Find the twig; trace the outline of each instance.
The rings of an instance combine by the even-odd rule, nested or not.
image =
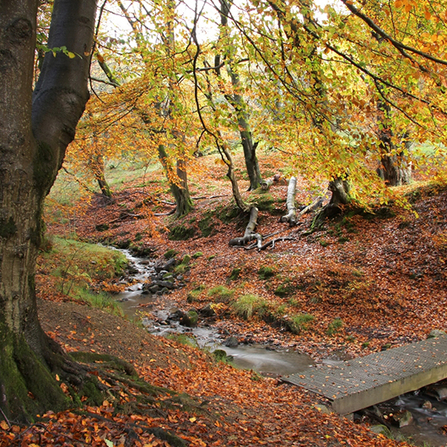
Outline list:
[[[193,200],[200,200],[211,199],[218,198],[227,197],[227,195],[217,195],[213,196],[209,196],[211,197],[204,196],[196,197],[192,197]]]
[[[166,213],[154,213],[153,215],[157,217],[162,216],[168,216],[174,214],[176,210],[176,208],[173,209]]]
[[[0,407],[0,411],[4,419],[7,423],[9,427],[10,430],[12,427],[12,426],[10,422],[5,414],[1,408]]]

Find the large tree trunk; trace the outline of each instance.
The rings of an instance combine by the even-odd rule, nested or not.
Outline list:
[[[408,158],[402,150],[398,150],[392,141],[392,130],[384,126],[384,119],[380,122],[383,126],[379,132],[380,147],[383,154],[381,158],[381,165],[378,169],[379,176],[385,181],[388,186],[398,186],[411,183],[411,166],[408,160]],[[407,150],[412,143],[405,142]]]
[[[66,46],[68,50],[81,55],[72,59],[62,53],[47,53],[33,99],[32,86],[38,0],[18,0],[1,3],[0,26],[0,111],[2,115],[0,119],[0,407],[7,417],[17,420],[29,420],[37,412],[59,408],[67,401],[54,377],[55,372],[61,373],[64,362],[62,350],[45,335],[39,324],[37,313],[34,280],[36,257],[42,234],[41,212],[44,198],[49,191],[62,164],[66,148],[73,138],[76,126],[88,98],[87,81],[96,7],[95,0],[55,0],[49,42],[49,48]]]

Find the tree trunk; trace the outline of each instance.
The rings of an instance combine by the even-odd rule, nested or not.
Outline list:
[[[162,145],[158,146],[159,159],[163,166],[173,195],[176,203],[176,216],[179,217],[188,214],[193,208],[193,203],[189,191],[187,179],[187,173],[185,167],[185,163],[181,160],[177,160],[176,165],[176,173],[173,173],[174,169],[171,165],[166,152],[166,148]]]
[[[54,377],[55,372],[62,375],[65,359],[61,349],[45,335],[38,321],[34,280],[36,258],[43,230],[41,217],[43,201],[50,189],[62,164],[67,145],[72,141],[77,123],[88,99],[87,81],[96,7],[94,0],[55,0],[48,47],[52,48],[66,46],[69,51],[81,55],[72,59],[59,51],[54,58],[52,52],[47,53],[33,98],[32,86],[38,0],[18,0],[13,2],[2,2],[0,18],[0,104],[0,273],[0,408],[7,417],[16,420],[29,421],[37,412],[60,408],[66,403],[66,399]]]
[[[238,122],[238,126],[244,153],[245,162],[248,176],[250,181],[249,191],[257,189],[261,185],[262,179],[260,172],[258,160],[256,154],[257,143],[254,143],[249,123],[249,116],[244,98],[236,92],[241,89],[240,82],[240,77],[233,67],[233,64],[230,47],[225,50],[225,59],[227,62],[227,70],[230,77],[235,92],[232,94],[226,94],[225,97],[235,110]],[[231,6],[231,2],[227,0],[220,0],[220,12],[222,29],[224,33],[228,33],[228,16]],[[220,77],[220,70],[216,68],[216,74]]]
[[[103,196],[110,198],[112,197],[112,193],[109,185],[106,179],[105,174],[105,167],[104,158],[101,152],[98,148],[96,142],[96,136],[94,136],[93,141],[94,148],[94,152],[89,158],[89,162],[90,168],[93,173],[96,180]]]
[[[250,182],[249,191],[255,190],[261,185],[262,181],[256,151],[257,143],[253,142],[252,134],[248,120],[248,115],[245,102],[241,96],[237,94],[233,94],[229,100],[236,112],[243,150],[248,177]],[[230,66],[229,70],[231,77],[233,86],[238,89],[239,85],[239,77]]]
[[[381,165],[378,169],[379,176],[385,181],[388,186],[398,186],[411,183],[411,166],[404,152],[398,150],[392,141],[392,129],[383,127],[379,132],[380,147],[382,152],[384,153],[381,158]],[[406,141],[405,144],[408,150],[411,143]]]
[[[350,190],[349,181],[345,178],[338,177],[329,182],[328,188],[332,193],[330,202],[326,205],[317,213],[312,221],[311,227],[311,231],[314,231],[322,227],[326,218],[332,218],[340,214],[343,210],[343,206],[349,204],[351,200],[349,193]]]

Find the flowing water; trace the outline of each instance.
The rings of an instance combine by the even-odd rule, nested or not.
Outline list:
[[[409,425],[401,428],[391,427],[391,431],[397,439],[402,436],[418,446],[442,447],[447,446],[447,402],[438,400],[430,395],[428,386],[427,391],[425,389],[419,390],[413,393],[409,393],[381,404],[379,407],[383,415],[387,416],[394,413],[408,410],[413,415],[413,422]]]
[[[239,345],[235,347],[228,347],[224,345],[226,338],[221,335],[216,327],[210,326],[201,326],[193,328],[188,328],[169,318],[173,304],[169,299],[169,295],[153,295],[143,293],[143,284],[149,281],[156,273],[153,262],[133,256],[128,250],[120,250],[128,259],[132,268],[131,279],[133,283],[127,290],[116,295],[116,299],[121,303],[124,313],[131,318],[135,317],[140,310],[149,310],[150,316],[144,316],[142,320],[143,324],[150,333],[160,336],[183,334],[189,337],[201,348],[212,350],[221,349],[234,359],[232,361],[235,366],[245,369],[250,369],[267,376],[279,376],[292,374],[306,369],[314,364],[310,357],[290,350],[281,351],[269,349],[269,347],[252,345]],[[447,447],[447,402],[441,402],[422,392],[414,392],[383,403],[379,407],[384,416],[406,410],[412,413],[414,420],[409,426],[391,429],[395,437],[403,436],[416,445],[427,447]]]

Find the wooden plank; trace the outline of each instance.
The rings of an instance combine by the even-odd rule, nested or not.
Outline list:
[[[283,380],[322,395],[331,400],[333,410],[341,414],[348,414],[439,381],[447,378],[447,336],[441,336],[437,338],[424,340],[419,342],[343,362],[340,366],[324,365],[320,367],[313,367],[306,371],[289,376]]]

